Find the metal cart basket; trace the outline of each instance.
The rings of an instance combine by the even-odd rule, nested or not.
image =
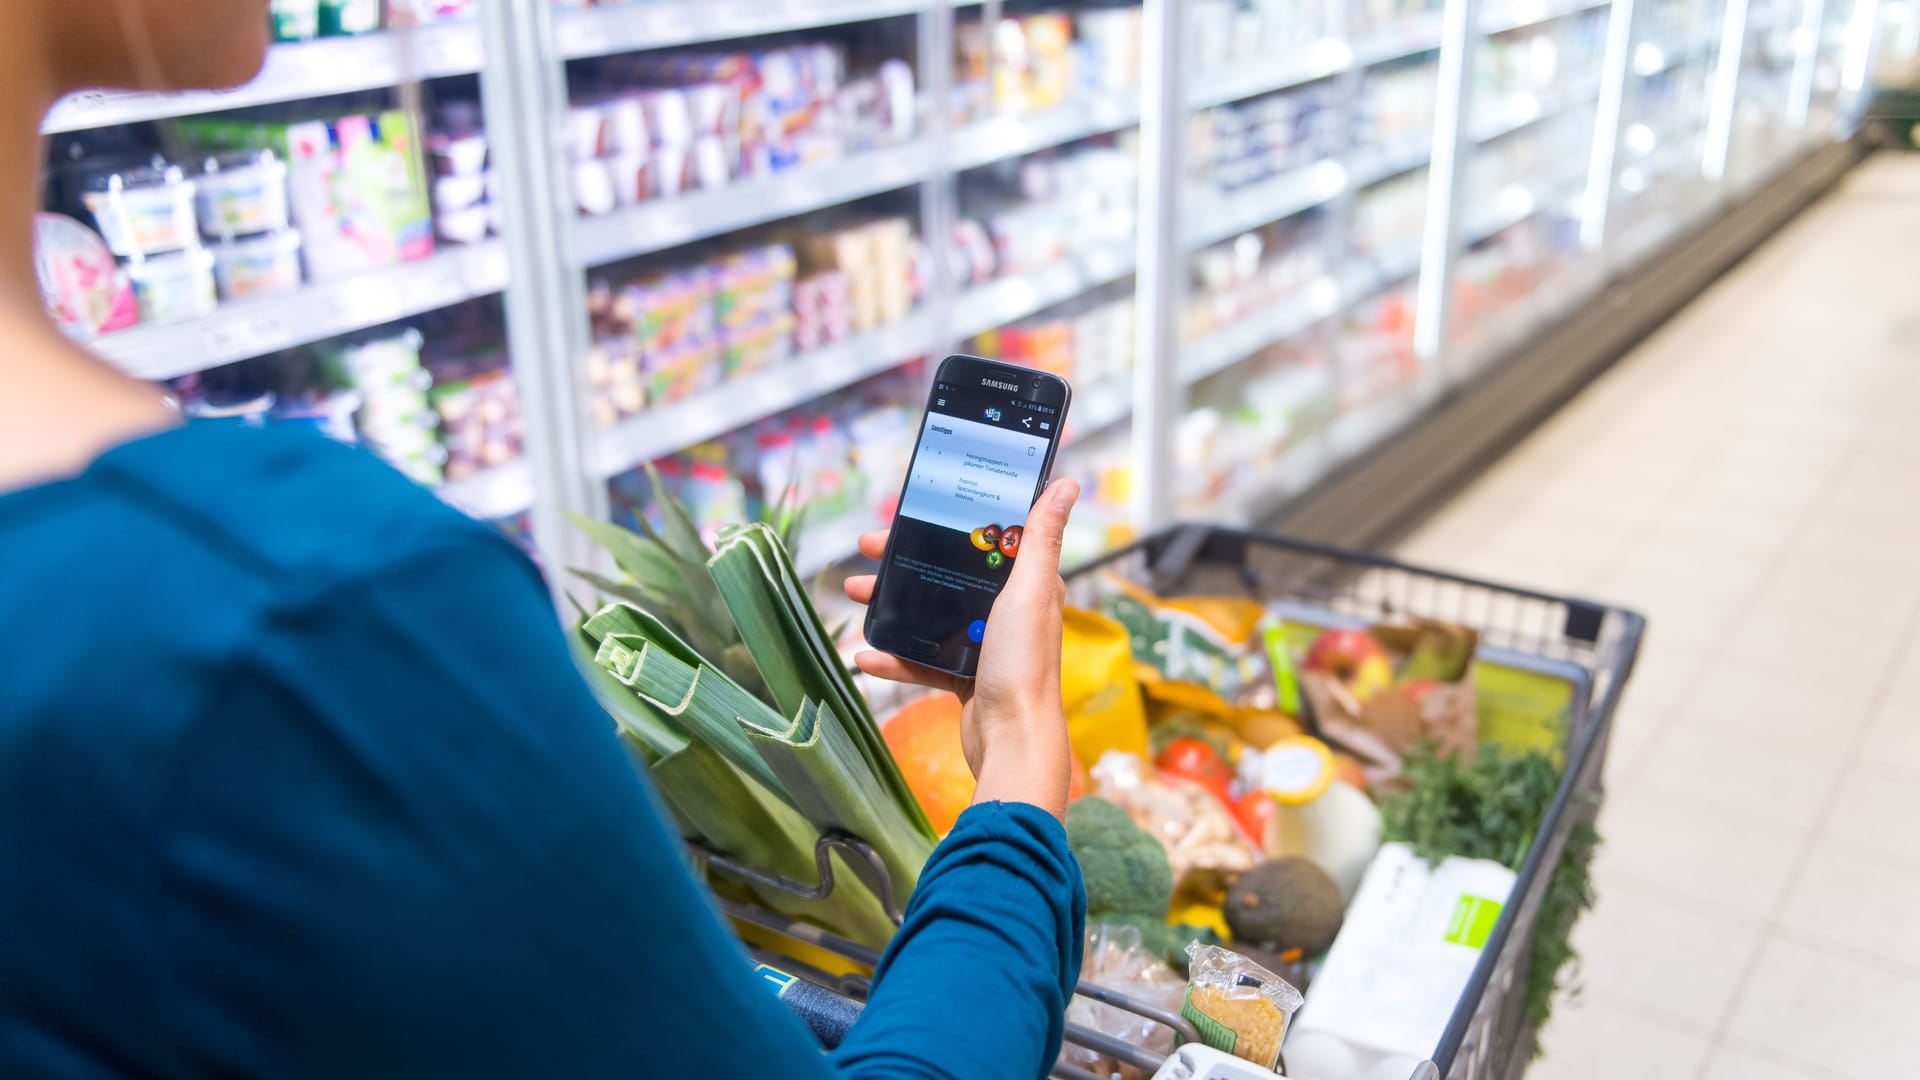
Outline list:
[[[1275,535],[1204,525],[1181,525],[1156,534],[1068,574],[1070,603],[1096,605],[1106,573],[1120,575],[1161,595],[1243,595],[1265,602],[1288,602],[1363,621],[1410,615],[1449,621],[1479,630],[1482,652],[1492,649],[1574,665],[1588,677],[1590,700],[1576,703],[1567,737],[1564,775],[1506,904],[1439,1042],[1409,1080],[1513,1080],[1525,1072],[1533,1040],[1521,1003],[1540,902],[1576,821],[1590,819],[1599,807],[1603,764],[1614,715],[1645,629],[1643,617],[1623,609],[1414,567],[1383,557]],[[863,874],[880,866],[854,837],[826,837],[821,842],[818,883],[793,882],[711,855],[705,861],[718,872],[795,892],[823,895],[833,887],[827,849],[841,846]],[[865,964],[878,958],[871,950],[763,910],[729,901],[722,904],[734,917]],[[1083,981],[1078,993],[1173,1028],[1175,1044],[1196,1041],[1198,1035],[1185,1019]],[[1069,1024],[1068,1041],[1151,1072],[1163,1064],[1160,1055]],[[810,980],[855,999],[866,996],[864,979],[799,970]],[[1052,1075],[1070,1080],[1087,1080],[1092,1074],[1062,1065]],[[786,969],[805,968],[779,957],[771,962]],[[880,892],[892,909],[891,891]]]

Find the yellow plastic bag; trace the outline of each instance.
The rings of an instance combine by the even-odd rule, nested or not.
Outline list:
[[[1091,767],[1109,750],[1137,755],[1144,761],[1150,758],[1146,716],[1126,628],[1116,621],[1093,611],[1069,607],[1066,611],[1062,667],[1062,697],[1067,717],[1070,741],[1079,760]]]

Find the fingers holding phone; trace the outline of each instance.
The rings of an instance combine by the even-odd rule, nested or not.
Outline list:
[[[1070,777],[1070,754],[1060,688],[1065,589],[1059,570],[1064,531],[1080,491],[1078,483],[1067,478],[1050,484],[1028,515],[1019,559],[993,605],[975,679],[970,680],[877,651],[864,651],[855,658],[858,668],[875,677],[954,692],[963,699],[962,736],[964,752],[977,780],[975,801],[1027,802],[1063,816]],[[874,575],[859,575],[846,581],[847,596],[859,603],[869,603],[874,589]],[[887,546],[885,531],[862,536],[861,551],[873,558]]]

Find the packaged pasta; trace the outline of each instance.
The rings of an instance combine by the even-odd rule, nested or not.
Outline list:
[[[1292,985],[1244,956],[1224,948],[1195,942],[1188,946],[1189,982],[1181,1013],[1197,1027],[1204,1042],[1269,1070],[1277,1066],[1281,1045],[1292,1017],[1305,1000]]]

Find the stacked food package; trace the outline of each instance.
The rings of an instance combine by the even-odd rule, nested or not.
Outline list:
[[[916,94],[911,66],[896,58],[880,62],[870,74],[850,75],[844,49],[828,42],[776,47],[757,52],[646,52],[607,61],[578,90],[567,120],[575,201],[582,214],[601,215],[625,206],[771,176],[909,139],[915,131]]]
[[[612,272],[597,278],[588,293],[595,345],[586,362],[596,423],[606,427],[651,406],[666,405],[787,361],[795,356],[908,318],[919,296],[918,245],[908,219],[848,214],[841,223],[807,231],[774,232],[772,242],[741,248],[721,248],[694,265],[654,270],[622,268],[631,276],[621,279]]]

